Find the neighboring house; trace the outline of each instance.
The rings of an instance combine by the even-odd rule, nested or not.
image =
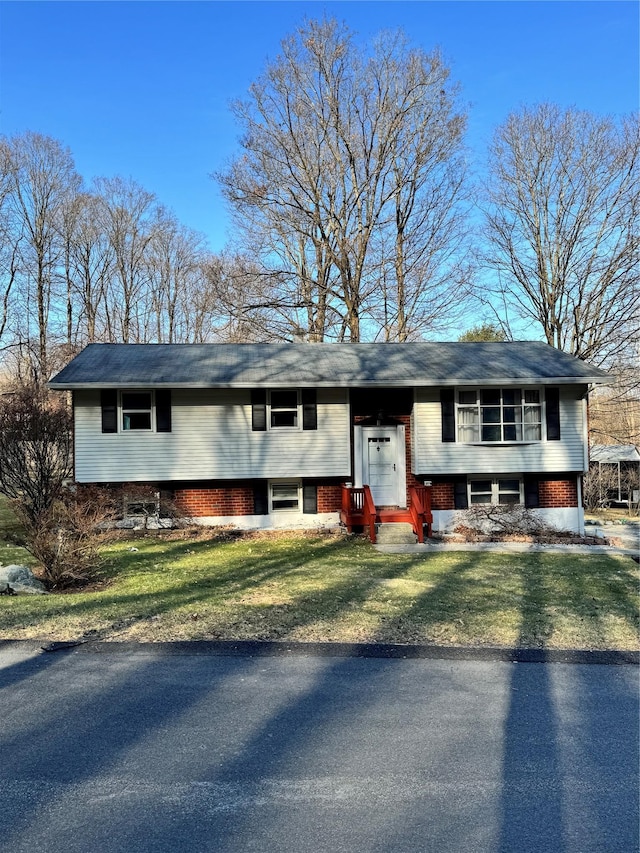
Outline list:
[[[479,503],[520,504],[536,509],[556,527],[583,532],[581,479],[588,466],[586,405],[589,384],[607,381],[605,372],[539,342],[419,343],[395,344],[219,344],[187,345],[91,344],[50,382],[50,388],[73,391],[76,482],[104,484],[145,483],[170,492],[182,511],[204,523],[259,527],[287,527],[337,524],[346,491],[368,485],[376,507],[406,508],[416,488],[428,483],[435,531],[451,527],[457,510]]]
[[[630,499],[632,505],[638,505],[640,501],[640,453],[635,445],[592,445],[590,449],[590,467],[596,474],[596,484],[598,488],[599,504],[614,503],[629,505]]]

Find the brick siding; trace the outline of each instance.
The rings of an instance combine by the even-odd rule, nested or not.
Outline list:
[[[542,508],[552,508],[575,507],[578,502],[576,477],[571,479],[545,480],[539,480],[539,506]]]
[[[174,489],[174,499],[178,509],[186,515],[192,517],[223,516],[241,516],[254,514],[254,492],[251,484],[230,484],[211,487],[189,487]]]

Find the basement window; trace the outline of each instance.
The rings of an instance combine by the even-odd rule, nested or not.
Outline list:
[[[494,478],[492,479],[474,479],[469,481],[469,505],[487,504],[500,505],[519,504],[523,503],[523,487],[522,480],[517,478]]]
[[[269,488],[270,509],[275,512],[280,511],[300,511],[301,506],[300,483],[297,481],[280,481],[270,483]]]

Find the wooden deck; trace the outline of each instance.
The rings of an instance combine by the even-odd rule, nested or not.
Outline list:
[[[411,524],[419,542],[423,542],[426,528],[428,538],[432,533],[431,487],[427,486],[412,486],[409,490],[409,504],[408,508],[392,507],[375,507],[369,486],[365,485],[361,487],[342,486],[342,496],[340,517],[348,532],[352,532],[355,527],[361,527],[367,531],[372,542],[376,543],[376,525],[384,523],[402,522]]]

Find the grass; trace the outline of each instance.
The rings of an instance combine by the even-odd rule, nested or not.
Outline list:
[[[380,554],[365,540],[334,537],[267,536],[229,541],[151,535],[109,543],[103,550],[107,562],[98,585],[82,592],[0,598],[0,639],[68,640],[83,637],[119,641],[152,641],[212,639],[272,639],[300,641],[428,643],[456,645],[635,650],[638,646],[638,565],[629,558],[615,555],[517,554],[454,552],[423,554]],[[27,561],[8,546],[0,546],[0,562]]]

